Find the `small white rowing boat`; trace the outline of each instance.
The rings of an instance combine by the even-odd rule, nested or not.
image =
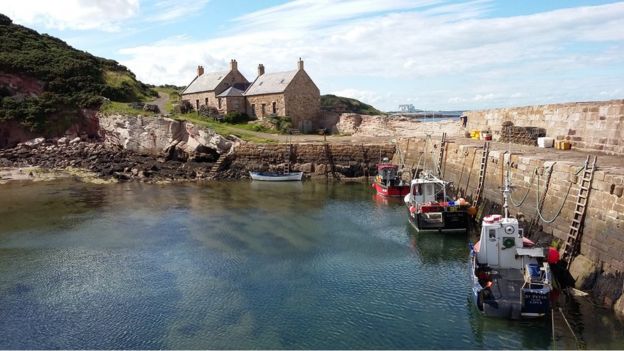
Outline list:
[[[252,180],[265,181],[301,181],[303,174],[303,172],[275,173],[277,172],[250,172],[249,173]]]

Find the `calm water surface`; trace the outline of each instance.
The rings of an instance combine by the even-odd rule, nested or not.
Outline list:
[[[580,340],[577,345],[561,319],[557,319],[556,340],[553,346],[550,319],[525,322],[494,320],[481,317],[468,302],[469,292],[467,236],[459,235],[416,234],[408,225],[401,204],[376,201],[369,187],[362,184],[330,185],[323,183],[263,183],[235,182],[198,185],[147,185],[141,184],[93,185],[65,181],[0,185],[0,348],[138,348],[142,349],[247,348],[355,348],[359,349],[382,348],[490,348],[533,349],[586,347],[591,348],[624,348],[624,324],[608,312],[583,301],[568,301],[563,307]]]

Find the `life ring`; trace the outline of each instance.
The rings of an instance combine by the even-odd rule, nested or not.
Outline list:
[[[507,237],[503,239],[503,244],[504,248],[510,248],[514,246],[515,246],[515,239],[511,237]]]

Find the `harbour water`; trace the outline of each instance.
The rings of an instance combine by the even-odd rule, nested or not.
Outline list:
[[[587,299],[568,300],[562,307],[579,341],[575,340],[558,314],[554,345],[550,320],[512,321],[489,319],[479,315],[469,301],[468,237],[464,235],[418,234],[408,225],[402,204],[377,199],[367,184],[213,182],[208,184],[152,185],[133,183],[106,185],[85,184],[68,181],[0,185],[0,349],[29,348],[194,349],[198,348],[331,349],[475,349],[624,348],[624,323],[608,311],[595,306]]]

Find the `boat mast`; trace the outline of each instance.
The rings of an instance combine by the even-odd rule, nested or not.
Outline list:
[[[510,174],[510,167],[509,162],[508,160],[507,165],[507,170],[505,173],[504,186],[502,191],[503,193],[503,197],[504,203],[503,201],[504,217],[505,219],[509,218],[509,209],[508,200],[511,193]],[[509,161],[511,158],[509,155]]]

